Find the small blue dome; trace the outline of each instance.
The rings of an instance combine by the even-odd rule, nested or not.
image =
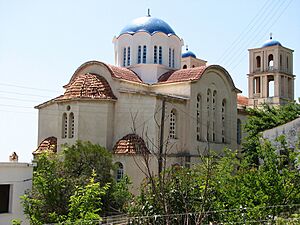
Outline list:
[[[144,16],[146,17],[141,17],[133,20],[133,21],[123,28],[120,34],[133,34],[140,31],[145,31],[152,35],[153,34],[157,32],[162,32],[166,34],[167,35],[175,34],[174,30],[170,27],[167,23],[160,19],[148,16]]]
[[[196,56],[192,51],[188,51],[182,54],[182,58],[191,57],[196,58]]]
[[[279,45],[277,46],[282,46],[280,42],[276,40],[270,39],[266,41],[262,46],[263,47],[267,47],[274,46]]]

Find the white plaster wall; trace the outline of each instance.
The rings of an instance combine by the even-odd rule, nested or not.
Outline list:
[[[61,137],[60,128],[61,126],[60,111],[58,104],[51,104],[46,107],[39,109],[38,118],[38,141],[37,145],[39,145],[41,141],[48,137],[53,136],[57,137],[57,134],[60,134],[59,137]]]
[[[181,96],[185,98],[189,98],[191,93],[191,83],[189,82],[179,82],[175,83],[157,84],[151,86],[151,90],[156,93],[160,93],[164,94],[177,96]]]
[[[93,143],[99,144],[104,147],[110,149],[112,146],[112,138],[114,129],[113,125],[114,121],[114,102],[108,101],[102,100],[104,101],[92,101],[82,102],[78,103],[78,114],[79,112],[78,119],[78,131],[77,140],[87,140]]]
[[[133,132],[134,126],[136,129],[136,133],[143,138],[147,143],[147,139],[149,139],[149,144],[151,148],[153,147],[150,142],[157,143],[157,134],[158,132],[157,127],[155,124],[154,116],[157,115],[156,112],[159,106],[156,97],[151,95],[145,95],[126,93],[121,93],[118,100],[115,105],[114,135],[114,139],[113,143],[115,143],[124,136],[128,134]]]
[[[189,140],[186,143],[190,143],[189,148],[192,154],[205,153],[207,150],[209,145],[210,149],[221,152],[225,146],[227,146],[233,149],[237,148],[236,138],[237,116],[237,98],[236,93],[233,89],[233,87],[227,79],[225,74],[221,71],[213,69],[215,70],[209,70],[204,73],[198,81],[192,84],[190,101],[188,103],[190,118],[189,124],[187,130],[191,133],[188,136]],[[216,141],[214,142],[210,141],[208,145],[206,140],[207,126],[207,102],[206,104],[207,97],[207,93],[208,87],[211,91],[215,90],[217,91],[216,104],[216,116],[215,127]],[[196,132],[196,102],[198,94],[201,94],[202,99],[202,103],[201,128],[201,141],[197,141]],[[221,140],[221,133],[222,127],[221,122],[221,117],[222,101],[225,97],[226,101],[225,128],[225,145]],[[212,128],[212,124],[210,124],[210,128]]]
[[[0,184],[7,184],[11,185],[10,190],[10,198],[9,213],[0,213],[0,225],[6,225],[11,224],[11,219],[19,219],[23,221],[22,225],[29,225],[29,221],[25,217],[23,213],[23,208],[20,200],[20,196],[24,195],[26,190],[31,190],[32,186],[33,166],[32,164],[26,163],[8,162],[10,163],[0,163]]]

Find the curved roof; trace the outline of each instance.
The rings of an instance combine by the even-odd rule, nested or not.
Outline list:
[[[113,149],[114,154],[146,154],[150,153],[144,141],[141,137],[136,134],[128,134],[119,140],[118,140]]]
[[[200,66],[202,67],[198,67],[183,69],[172,71],[167,72],[161,75],[158,80],[158,83],[169,83],[178,82],[195,80],[199,79],[205,70],[207,68],[204,66]]]
[[[115,95],[113,93],[109,84],[104,77],[101,76],[97,74],[89,73],[85,73],[87,74],[80,74],[73,79],[70,84],[67,85],[66,88],[65,94],[61,96],[57,99],[72,99],[76,98],[76,99],[80,98],[99,99],[116,99]]]
[[[274,46],[279,45],[277,46],[282,46],[280,42],[271,38],[265,42],[262,46],[263,47],[267,47]]]
[[[44,153],[56,153],[57,151],[57,138],[53,136],[52,136],[45,139],[40,143],[38,147],[32,154],[34,155],[38,155]]]
[[[133,82],[142,83],[144,83],[143,82],[137,74],[133,71],[127,68],[114,66],[115,65],[111,65],[98,61],[89,61],[84,63],[79,67],[77,69],[74,73],[70,80],[69,84],[67,86],[72,82],[80,71],[85,68],[92,65],[97,65],[106,67],[109,71],[111,75],[113,78],[122,79]]]
[[[241,91],[235,87],[234,83],[231,76],[230,75],[226,69],[221,66],[217,65],[211,65],[209,66],[204,66],[191,68],[176,70],[167,72],[161,75],[158,80],[158,83],[174,83],[179,82],[194,81],[199,80],[200,77],[207,71],[211,69],[216,69],[222,71],[225,75],[225,77],[232,86],[235,92],[241,93]]]
[[[137,18],[132,21],[121,30],[120,35],[125,34],[134,34],[134,33],[142,31],[147,32],[152,35],[153,34],[157,32],[161,32],[167,34],[165,35],[170,35],[175,34],[174,30],[164,21],[158,18],[153,17],[149,16],[144,16],[146,17],[141,17]]]
[[[191,57],[196,58],[196,56],[192,51],[188,51],[182,54],[182,58]]]

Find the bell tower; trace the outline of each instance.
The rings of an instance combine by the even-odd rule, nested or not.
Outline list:
[[[294,83],[295,75],[293,75],[293,50],[282,46],[280,42],[273,39],[270,33],[270,39],[265,42],[260,48],[249,49],[249,70],[248,79],[249,101],[249,106],[254,107],[264,103],[272,105],[281,105],[285,104],[289,101],[294,100]]]

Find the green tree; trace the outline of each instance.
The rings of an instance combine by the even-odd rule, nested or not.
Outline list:
[[[254,164],[258,165],[259,161],[258,157],[260,132],[267,130],[286,123],[295,119],[300,116],[300,104],[295,102],[291,102],[287,104],[282,106],[272,106],[265,104],[260,108],[251,108],[247,109],[249,116],[245,125],[244,128],[247,133],[246,139],[243,145],[243,151],[245,154],[245,156],[250,158]]]
[[[228,151],[218,164],[218,169],[217,174],[214,180],[215,198],[214,205],[214,209],[223,213],[215,214],[216,220],[226,222],[236,222],[266,220],[273,220],[279,216],[287,217],[296,212],[296,208],[290,208],[290,206],[300,204],[300,177],[298,161],[299,157],[299,149],[289,149],[284,137],[279,137],[277,141],[280,149],[276,149],[269,141],[263,141],[258,147],[258,156],[260,160],[259,166],[254,166],[249,158],[238,159],[236,152]],[[224,212],[223,210],[229,210]]]
[[[95,190],[92,188],[99,186],[99,190],[101,194],[101,205],[92,201],[90,207],[99,207],[97,211],[85,212],[92,216],[99,214],[106,215],[112,212],[123,212],[131,197],[128,190],[129,179],[121,184],[116,184],[112,177],[111,170],[113,169],[112,160],[112,155],[105,149],[98,145],[94,145],[89,142],[83,142],[79,141],[74,145],[65,145],[61,154],[43,154],[37,157],[37,164],[33,176],[33,190],[22,197],[23,201],[24,211],[27,216],[33,224],[57,223],[67,220],[76,207],[74,207],[76,199],[87,200],[79,194],[83,194],[86,190]],[[119,202],[116,198],[120,196],[120,192],[125,195]],[[94,186],[91,183],[91,177],[93,178]],[[71,198],[73,204],[69,204]],[[103,194],[102,190],[105,190],[105,194]],[[82,203],[82,207],[85,205]]]
[[[82,224],[97,224],[101,219],[99,213],[101,209],[102,204],[101,199],[106,193],[106,192],[109,187],[108,183],[105,186],[101,187],[99,182],[95,182],[96,173],[93,173],[90,179],[88,184],[84,187],[76,187],[75,193],[70,197],[69,202],[69,212],[67,216],[67,220],[65,222],[69,223]]]
[[[37,163],[39,163],[33,174],[33,186],[32,191],[26,194],[22,197],[24,209],[24,213],[28,216],[32,224],[41,224],[54,222],[58,222],[57,215],[64,215],[67,213],[68,195],[69,191],[67,182],[63,175],[61,162],[58,160],[57,155],[51,154],[49,155],[43,154],[39,156]]]

